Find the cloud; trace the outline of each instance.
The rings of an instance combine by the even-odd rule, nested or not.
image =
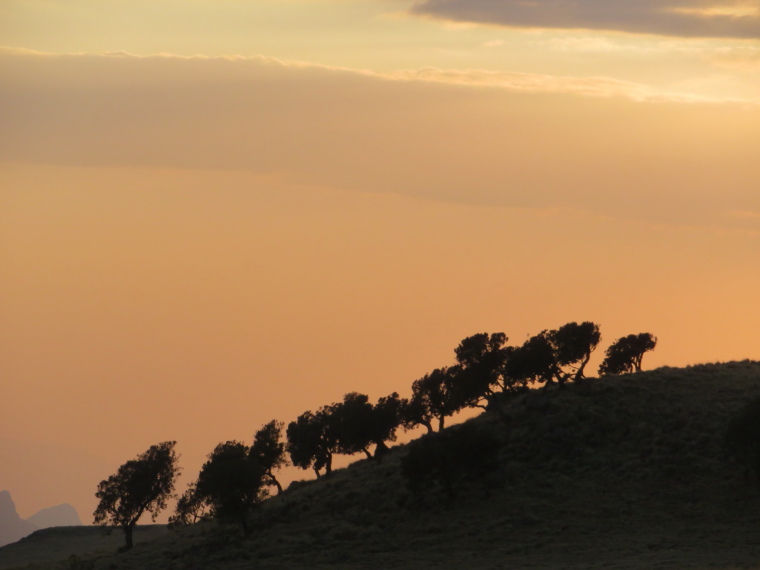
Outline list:
[[[718,48],[707,53],[707,56],[713,64],[717,66],[742,72],[760,72],[760,47],[752,46],[735,46],[733,47],[724,47]]]
[[[299,63],[284,63],[270,58],[138,57],[127,54],[54,56],[8,50],[0,51],[0,107],[3,111],[3,128],[0,132],[0,161],[81,166],[235,170],[282,177],[294,183],[376,193],[391,193],[429,200],[515,208],[569,208],[629,219],[707,222],[723,211],[760,211],[760,173],[755,165],[756,132],[760,132],[760,109],[757,105],[717,104],[662,96],[649,88],[608,78],[573,78],[476,70],[425,69],[380,75]]]
[[[456,85],[498,88],[515,92],[570,94],[589,97],[622,97],[638,102],[722,103],[730,102],[726,100],[690,94],[665,91],[642,84],[605,77],[577,77],[515,72],[504,72],[476,69],[467,69],[463,70],[428,67],[417,70],[409,70],[383,74],[386,78],[442,83]],[[751,99],[742,102],[755,105],[760,103]]]
[[[682,37],[760,38],[760,2],[756,0],[513,0],[420,0],[412,8],[412,14],[443,19],[447,21],[487,24],[523,28],[593,29],[634,33]]]

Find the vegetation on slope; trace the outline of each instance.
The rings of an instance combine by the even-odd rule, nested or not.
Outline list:
[[[362,460],[321,480],[291,485],[287,491],[264,502],[252,518],[250,535],[241,534],[239,527],[206,522],[177,530],[123,554],[110,554],[77,562],[77,567],[98,569],[205,568],[423,568],[578,567],[649,568],[760,567],[760,500],[756,481],[745,479],[744,470],[727,456],[723,439],[730,423],[751,399],[760,397],[760,363],[745,361],[606,377],[546,390],[531,390],[503,402],[501,414],[488,412],[448,431],[467,430],[484,433],[499,442],[493,469],[486,476],[458,483],[458,492],[450,495],[434,485],[421,489],[409,488],[400,467],[413,445],[395,447],[380,461]],[[63,562],[55,568],[70,568],[70,562]]]

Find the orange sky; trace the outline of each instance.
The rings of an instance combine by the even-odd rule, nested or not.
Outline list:
[[[246,439],[271,418],[287,421],[356,389],[376,398],[395,390],[407,395],[412,380],[453,360],[453,348],[465,335],[502,330],[514,341],[576,319],[601,323],[604,347],[621,335],[649,330],[661,340],[644,367],[760,357],[760,172],[757,165],[760,42],[740,30],[752,29],[753,17],[712,38],[687,18],[657,19],[658,11],[620,15],[600,29],[578,2],[586,30],[564,29],[554,21],[504,27],[501,11],[490,22],[464,23],[428,1],[414,14],[403,1],[190,2],[171,26],[163,18],[178,9],[173,2],[155,1],[151,20],[125,17],[126,4],[117,2],[27,3],[11,0],[0,6],[0,121],[0,365],[4,393],[0,422],[0,488],[10,490],[23,517],[54,504],[70,501],[89,522],[97,483],[154,442],[176,439],[185,470],[179,489],[194,478],[206,454],[221,440]],[[238,26],[243,9],[257,11],[260,40],[246,40]],[[194,16],[214,15],[208,35],[193,40]],[[55,16],[81,31],[45,34]],[[630,18],[652,30],[631,34]],[[682,1],[679,10],[707,4]],[[291,470],[285,479],[311,475]]]

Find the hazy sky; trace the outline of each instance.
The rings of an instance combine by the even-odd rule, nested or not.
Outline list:
[[[649,330],[661,340],[644,367],[760,357],[760,1],[680,0],[615,1],[501,0],[5,0],[0,3],[0,224],[0,489],[9,489],[23,517],[57,503],[70,502],[90,521],[96,485],[124,462],[161,440],[177,439],[184,469],[180,490],[195,477],[205,457],[220,440],[246,440],[270,418],[288,422],[355,389],[376,398],[396,390],[407,396],[412,380],[453,360],[453,349],[464,336],[504,330],[513,342],[569,321],[594,320],[602,325],[602,350],[621,335]],[[310,474],[290,470],[285,480]]]

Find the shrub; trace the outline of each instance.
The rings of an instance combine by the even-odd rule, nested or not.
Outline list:
[[[401,472],[408,488],[415,497],[422,499],[427,492],[442,492],[448,499],[453,499],[465,488],[473,483],[487,484],[489,476],[498,469],[501,443],[497,437],[476,424],[468,423],[442,432],[428,435],[410,444],[408,454],[401,460]]]
[[[744,408],[730,423],[725,436],[725,445],[730,455],[745,467],[747,474],[752,472],[760,483],[760,398],[756,398],[748,403]]]

